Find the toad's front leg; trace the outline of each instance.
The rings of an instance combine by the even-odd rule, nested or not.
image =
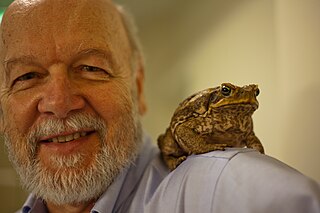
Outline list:
[[[186,159],[187,155],[180,147],[176,142],[171,133],[171,129],[167,128],[166,132],[158,137],[158,145],[161,151],[162,157],[167,166],[170,170],[173,170]]]
[[[215,141],[212,137],[212,139],[207,139],[209,138],[204,135],[202,135],[198,133],[186,123],[185,123],[178,126],[175,131],[175,136],[176,140],[179,145],[184,151],[190,155],[191,154],[200,154],[205,153],[216,150],[224,150],[228,145],[223,143],[219,143],[219,141]]]
[[[246,144],[248,148],[252,148],[257,150],[261,153],[264,154],[264,150],[263,146],[260,141],[255,135],[252,131],[252,135],[251,133],[246,139]]]

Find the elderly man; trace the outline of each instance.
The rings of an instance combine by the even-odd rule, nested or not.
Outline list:
[[[28,199],[20,211],[24,213],[59,212],[132,212],[136,213],[151,212],[299,212],[320,212],[320,190],[316,183],[280,162],[249,149],[231,149],[224,152],[219,151],[191,157],[170,174],[159,156],[158,151],[142,131],[139,118],[146,110],[143,93],[143,66],[141,53],[129,23],[121,9],[109,0],[17,0],[7,10],[1,25],[0,57],[1,61],[0,73],[1,85],[1,131],[4,136],[10,159],[21,178],[22,185],[31,193]]]

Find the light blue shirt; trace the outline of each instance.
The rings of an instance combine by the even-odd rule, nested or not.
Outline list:
[[[145,212],[154,213],[168,212],[173,213],[249,213],[320,213],[320,189],[319,184],[303,175],[294,169],[275,159],[251,149],[228,149],[225,151],[216,151],[200,155],[191,156],[164,179],[158,188],[149,204],[144,208]]]
[[[90,213],[207,213],[211,212],[224,213],[264,213],[268,212],[277,213],[320,213],[320,189],[319,184],[279,161],[266,155],[261,154],[251,149],[228,149],[224,151],[216,151],[200,155],[194,155],[189,157],[175,170],[169,174],[161,159],[157,148],[151,143],[149,138],[145,137],[145,142],[140,154],[133,165],[122,172],[96,203]],[[20,212],[25,213],[46,213],[46,209],[41,199],[37,199],[31,194]]]

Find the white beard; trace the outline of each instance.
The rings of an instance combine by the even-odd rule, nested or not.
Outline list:
[[[137,155],[141,142],[141,125],[135,112],[119,118],[117,125],[107,127],[101,119],[85,114],[78,113],[65,120],[50,120],[43,123],[37,127],[32,129],[26,137],[13,128],[7,127],[4,134],[5,142],[9,153],[9,157],[20,177],[22,186],[38,197],[51,202],[57,205],[70,204],[76,204],[97,199],[107,188],[111,184],[122,169],[130,165]],[[99,152],[95,155],[91,156],[85,156],[78,154],[63,156],[52,155],[49,158],[51,166],[54,170],[48,168],[38,159],[36,141],[41,135],[45,135],[62,132],[68,129],[78,129],[92,127],[98,132],[101,144]],[[84,168],[82,163],[86,157],[93,157],[92,163]],[[109,139],[108,134],[109,130],[113,132],[113,137]]]

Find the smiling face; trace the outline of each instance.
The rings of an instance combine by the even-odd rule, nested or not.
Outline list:
[[[26,188],[41,197],[57,204],[82,202],[93,199],[100,195],[124,166],[132,161],[137,151],[140,138],[139,110],[144,108],[142,89],[143,74],[140,68],[134,71],[136,62],[124,27],[118,12],[109,0],[97,0],[94,5],[86,0],[47,0],[27,1],[15,1],[6,11],[1,28],[2,37],[1,50],[1,96],[2,120],[1,129],[5,136],[10,156]]]

